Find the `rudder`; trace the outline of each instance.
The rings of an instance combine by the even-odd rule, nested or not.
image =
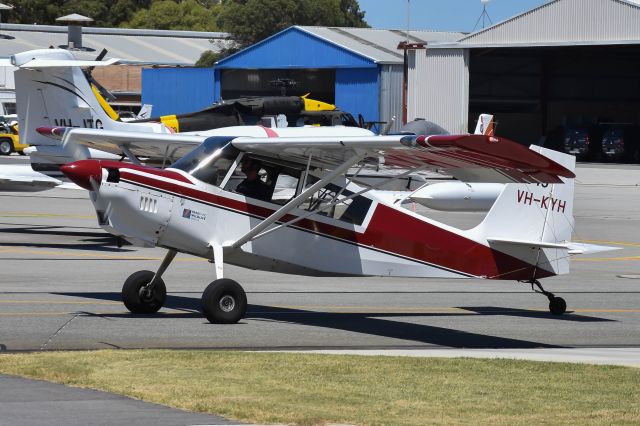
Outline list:
[[[573,207],[574,199],[574,179],[562,178],[564,184],[507,184],[482,223],[470,231],[475,237],[486,242],[491,248],[515,257],[539,268],[541,276],[569,273],[569,244],[574,227]],[[571,171],[575,171],[575,157],[559,152],[532,145],[531,149],[562,165]]]

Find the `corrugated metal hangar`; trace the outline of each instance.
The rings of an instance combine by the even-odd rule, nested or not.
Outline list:
[[[9,58],[14,54],[29,50],[71,46],[71,50],[78,59],[95,59],[104,47],[107,51],[106,58],[120,58],[124,64],[98,68],[93,71],[93,76],[117,98],[112,103],[119,111],[139,107],[141,87],[141,68],[151,66],[193,66],[204,50],[218,51],[230,45],[229,34],[220,32],[206,32],[84,27],[76,26],[76,32],[70,31],[74,25],[28,25],[3,23],[0,28],[0,58]],[[12,74],[13,68],[1,68],[0,73],[0,103],[5,99],[10,103],[15,101],[15,97]],[[77,39],[70,43],[70,33]],[[15,112],[15,102],[10,111]],[[82,17],[85,22],[91,18]],[[211,87],[211,79],[206,84]]]
[[[437,123],[451,132],[466,132],[474,128],[477,115],[483,112],[495,114],[500,135],[525,143],[540,143],[561,150],[570,134],[591,143],[590,151],[599,156],[604,132],[615,130],[623,141],[626,160],[640,161],[640,0],[553,0],[541,6],[472,34],[418,31],[409,33],[408,41],[404,31],[294,26],[219,62],[215,68],[212,88],[203,92],[202,87],[211,77],[210,71],[199,71],[189,82],[165,70],[145,70],[143,74],[143,101],[151,93],[165,92],[164,99],[154,100],[167,105],[166,111],[158,104],[159,111],[168,113],[179,104],[181,112],[201,108],[221,98],[279,93],[273,81],[292,80],[297,85],[287,88],[287,94],[300,95],[311,92],[311,96],[332,103],[356,116],[361,113],[366,121],[387,121],[394,116],[398,119],[392,130],[398,130],[403,116],[403,52],[398,45],[408,42],[406,109],[406,119],[424,118]],[[177,98],[181,92],[202,103],[184,102],[166,95],[169,80],[188,86],[174,92]]]
[[[403,51],[398,49],[398,45],[407,39],[405,33],[400,31],[352,28],[293,26],[218,62],[215,68],[214,85],[209,101],[246,96],[275,95],[281,92],[275,82],[289,81],[296,85],[285,88],[287,95],[303,95],[310,92],[312,98],[336,104],[340,109],[350,112],[355,116],[362,115],[366,122],[385,122],[395,115],[397,120],[393,130],[398,130],[402,114]],[[184,113],[190,109],[176,98],[152,99],[146,94],[162,90],[170,80],[175,80],[177,75],[165,70],[143,70],[143,101],[157,105],[159,111],[165,111],[173,103],[185,108]],[[452,42],[459,39],[463,33],[419,31],[410,33],[409,40],[414,43]],[[193,85],[198,84],[207,76],[203,70],[195,81],[180,79],[180,84],[187,93],[195,93],[199,89]],[[206,104],[197,105],[196,109],[203,108]],[[154,100],[163,104],[155,104]]]
[[[624,135],[626,160],[638,160],[640,111],[640,0],[555,0],[505,21],[464,37],[454,43],[427,46],[423,49],[410,51],[408,87],[408,118],[425,117],[454,132],[467,131],[475,125],[475,118],[480,112],[494,113],[499,122],[498,134],[525,143],[542,143],[559,150],[572,131],[589,133],[593,152],[600,152],[599,145],[607,129],[618,128]]]
[[[108,51],[106,58],[118,58],[129,63],[136,63],[193,66],[204,50],[218,51],[229,45],[229,34],[220,32],[209,32],[108,28],[82,27],[81,36],[82,41],[81,48],[74,49],[74,55],[79,59],[93,59],[105,47]],[[0,30],[0,57],[8,58],[13,54],[29,50],[66,46],[68,42],[68,26],[10,24],[2,23]]]

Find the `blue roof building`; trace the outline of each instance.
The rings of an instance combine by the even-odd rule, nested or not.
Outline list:
[[[386,122],[395,117],[395,123],[391,130],[398,130],[402,116],[403,50],[398,49],[399,44],[407,40],[411,43],[425,44],[457,41],[462,37],[462,33],[419,31],[412,32],[407,36],[403,31],[352,28],[293,26],[220,61],[216,64],[211,88],[202,88],[211,101],[247,96],[277,95],[283,91],[288,95],[302,95],[309,93],[312,98],[335,104],[341,109],[350,112],[357,118],[360,114],[367,122]],[[143,100],[148,89],[146,76],[163,71],[157,70],[145,70],[143,74]],[[163,82],[156,78],[149,90],[159,90],[175,83]],[[277,82],[287,81],[290,85],[284,88],[277,86]],[[154,111],[165,111],[161,105],[154,104]],[[207,105],[194,104],[192,110],[200,109]],[[184,85],[194,86],[185,79]]]

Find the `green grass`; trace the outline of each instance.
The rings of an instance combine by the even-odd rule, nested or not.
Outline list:
[[[138,351],[59,352],[0,355],[0,372],[113,392],[144,400],[193,411],[218,414],[234,419],[262,423],[315,424],[333,423],[426,425],[431,424],[640,424],[640,369],[617,367],[501,360],[416,358],[210,351]]]

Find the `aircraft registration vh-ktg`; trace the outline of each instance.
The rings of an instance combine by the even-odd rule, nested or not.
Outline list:
[[[104,160],[80,160],[64,166],[61,170],[75,183],[88,190],[102,228],[137,245],[163,247],[168,251],[157,271],[137,271],[125,281],[121,295],[127,308],[134,313],[154,313],[163,306],[167,292],[162,276],[179,251],[214,261],[216,278],[202,294],[202,312],[212,323],[235,323],[245,315],[248,300],[240,284],[224,276],[223,263],[259,270],[313,276],[380,276],[442,278],[479,278],[528,282],[534,291],[547,295],[552,314],[565,313],[566,301],[544,290],[538,279],[569,272],[570,254],[601,251],[607,248],[569,242],[574,228],[573,207],[575,157],[534,146],[528,148],[502,138],[489,135],[430,135],[281,137],[276,129],[263,129],[270,137],[171,135],[68,128],[63,138],[65,147],[80,145],[129,157],[132,163]],[[494,182],[506,184],[481,224],[463,231],[420,215],[375,195],[376,185],[366,187],[358,182],[358,174],[345,174],[352,167],[362,170],[372,163],[381,168],[402,170],[388,180],[426,169],[442,171],[465,182]],[[139,158],[190,148],[194,148],[166,170],[142,165]],[[295,187],[289,198],[278,196],[278,186]]]

